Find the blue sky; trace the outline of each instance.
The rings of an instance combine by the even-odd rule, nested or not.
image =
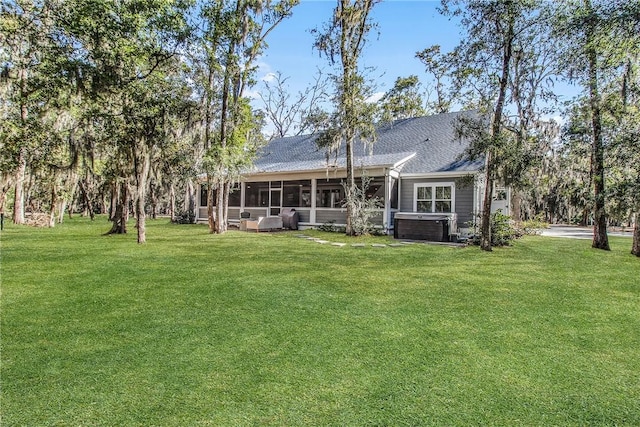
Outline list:
[[[441,1],[418,0],[384,0],[373,8],[372,13],[373,21],[378,25],[377,30],[370,33],[367,45],[361,59],[361,67],[374,67],[375,71],[368,75],[375,78],[377,86],[374,90],[381,94],[392,88],[396,78],[417,75],[421,81],[423,90],[432,86],[431,77],[425,73],[423,64],[415,57],[415,53],[436,44],[441,45],[443,53],[451,50],[460,42],[461,30],[456,21],[452,21],[437,12]],[[313,80],[317,68],[321,68],[327,74],[332,72],[328,60],[313,49],[314,36],[310,30],[314,28],[322,28],[324,24],[330,20],[336,4],[336,0],[303,0],[294,10],[292,17],[282,22],[270,35],[267,41],[269,46],[260,60],[259,78],[263,79],[271,73],[281,72],[284,77],[288,77],[287,88],[289,92],[294,93],[304,90]],[[569,100],[578,93],[579,88],[562,82],[556,82],[555,89],[561,95],[563,100]],[[560,112],[547,115],[561,122]],[[259,91],[264,85],[258,84],[253,91]]]
[[[424,86],[430,82],[420,61],[415,57],[415,53],[435,44],[440,44],[445,51],[454,47],[459,39],[459,30],[456,25],[438,14],[436,9],[440,1],[409,1],[385,0],[374,7],[372,13],[373,20],[378,26],[377,30],[370,33],[367,45],[361,60],[361,66],[376,68],[371,74],[377,83],[376,91],[384,92],[390,89],[397,78],[415,74],[420,78]],[[267,40],[269,46],[261,59],[259,78],[264,78],[268,73],[281,72],[288,80],[290,89],[294,92],[304,89],[312,80],[317,67],[328,73],[332,71],[326,57],[320,57],[318,52],[313,49],[314,35],[309,31],[314,28],[322,28],[323,24],[331,19],[333,10],[336,4],[335,0],[304,0],[295,8],[292,16],[277,27]]]

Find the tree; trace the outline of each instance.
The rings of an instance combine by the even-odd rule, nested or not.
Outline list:
[[[77,183],[77,167],[86,154],[79,119],[80,104],[83,100],[82,75],[77,58],[73,56],[74,48],[64,29],[58,13],[62,5],[52,2],[11,1],[3,3],[1,12],[2,38],[2,80],[3,92],[1,136],[5,170],[15,172],[14,222],[24,223],[25,203],[42,210],[42,199],[49,198],[50,227],[55,224],[56,210],[59,223],[62,219],[62,214]],[[37,195],[40,200],[30,199],[28,195]],[[29,184],[25,191],[27,179]]]
[[[557,97],[553,90],[553,82],[559,74],[558,55],[554,49],[550,49],[546,42],[550,32],[550,9],[545,5],[541,5],[533,16],[532,25],[525,28],[518,34],[509,82],[510,116],[504,125],[512,136],[512,143],[507,146],[506,152],[501,155],[501,180],[512,188],[512,217],[517,220],[521,219],[521,202],[523,193],[538,179],[542,168],[548,169],[548,154],[554,151],[560,128],[555,121],[544,118],[544,115],[554,111],[558,103]]]
[[[555,11],[556,23],[555,36],[563,53],[563,60],[567,67],[566,77],[582,85],[588,95],[591,127],[591,183],[593,194],[594,233],[592,247],[599,249],[608,250],[605,174],[605,153],[606,143],[603,132],[602,91],[603,84],[613,76],[613,72],[623,64],[630,49],[634,48],[637,23],[627,18],[638,8],[633,3],[600,1],[582,0],[574,0],[565,3]]]
[[[471,160],[484,159],[484,193],[480,225],[480,245],[482,250],[491,251],[491,206],[494,184],[505,172],[502,167],[509,164],[508,158],[513,157],[515,141],[519,141],[513,133],[508,133],[506,114],[513,88],[514,65],[521,50],[526,46],[522,37],[528,30],[532,29],[539,18],[537,2],[532,0],[490,1],[442,1],[442,10],[445,15],[459,17],[465,32],[462,42],[453,52],[449,60],[455,65],[451,77],[456,89],[470,91],[481,111],[480,119],[466,118],[460,124],[460,135],[472,141],[466,156]]]
[[[630,54],[624,66],[618,70],[618,78],[611,82],[603,91],[603,116],[604,122],[603,131],[605,140],[609,142],[608,146],[606,164],[608,170],[607,183],[611,196],[608,211],[613,213],[620,222],[634,222],[633,239],[631,253],[640,257],[640,80],[640,48],[636,47]]]
[[[230,187],[239,170],[251,160],[251,153],[255,153],[255,138],[247,138],[248,135],[255,136],[254,132],[244,132],[255,123],[244,92],[254,83],[255,61],[266,46],[266,38],[278,24],[291,15],[294,6],[298,4],[298,0],[282,0],[272,3],[255,2],[244,0],[228,1],[218,0],[205,7],[199,12],[204,24],[200,38],[200,48],[203,53],[203,69],[205,78],[199,80],[204,88],[203,92],[205,101],[204,140],[207,159],[205,166],[209,191],[208,212],[210,233],[224,233],[227,228],[227,212]],[[219,120],[213,120],[216,112]]]
[[[1,138],[1,151],[4,158],[3,170],[10,170],[14,172],[14,185],[13,222],[21,225],[25,220],[25,198],[24,187],[29,165],[31,150],[41,145],[43,135],[39,130],[39,119],[47,104],[40,91],[45,84],[39,79],[46,77],[42,72],[46,62],[52,58],[49,54],[51,45],[47,36],[50,35],[50,23],[48,5],[30,1],[2,2],[0,13],[0,26],[2,37],[2,47],[0,51],[1,80],[3,88]]]
[[[459,93],[453,94],[447,90],[448,78],[449,74],[455,66],[455,54],[451,52],[445,54],[441,53],[441,45],[435,45],[416,53],[416,57],[425,65],[425,69],[433,78],[434,82],[429,94],[427,104],[427,112],[437,114],[449,112],[453,101],[453,97],[459,95]],[[435,92],[435,100],[432,100],[431,92]]]
[[[545,218],[550,222],[558,222],[577,223],[585,226],[589,224],[593,207],[593,198],[590,189],[590,161],[591,144],[588,101],[582,98],[573,101],[566,115],[567,119],[562,129],[558,146],[547,157],[544,169],[544,185],[537,185],[536,196],[541,202],[540,206],[545,213]]]
[[[393,88],[386,92],[380,101],[380,121],[385,122],[392,122],[396,120],[421,116],[425,114],[422,97],[420,93],[420,83],[417,75],[413,75],[406,77],[398,77],[395,82]]]
[[[119,3],[99,2],[88,5],[84,2],[65,2],[55,11],[70,46],[74,47],[73,58],[82,58],[83,72],[90,77],[87,86],[87,117],[103,129],[108,138],[102,141],[104,151],[112,155],[109,159],[114,194],[118,194],[111,232],[125,233],[131,183],[135,184],[134,201],[138,243],[146,242],[145,207],[151,157],[166,138],[167,115],[171,113],[174,99],[187,97],[186,85],[171,76],[177,66],[176,57],[186,35],[184,3],[179,0],[148,0],[134,3]]]
[[[327,55],[332,65],[336,63],[335,58],[339,56],[340,72],[335,78],[337,93],[335,100],[336,111],[331,122],[331,127],[317,139],[331,150],[338,151],[344,139],[346,151],[346,170],[345,195],[347,203],[346,235],[353,235],[352,221],[354,204],[348,201],[358,196],[354,177],[353,148],[356,139],[373,140],[375,133],[372,123],[372,108],[365,103],[366,95],[365,80],[359,68],[359,59],[366,42],[366,37],[372,26],[370,15],[372,9],[380,0],[338,0],[333,19],[322,32],[316,30],[317,36],[315,46],[322,53]]]
[[[287,84],[288,77],[284,77],[280,71],[274,74],[272,79],[264,81],[264,90],[258,94],[263,104],[263,108],[267,121],[273,125],[274,130],[270,138],[279,138],[290,135],[300,135],[309,129],[312,125],[309,119],[320,104],[327,100],[327,81],[321,70],[318,70],[313,82],[305,89],[294,96],[288,91]]]
[[[592,131],[593,135],[591,172],[594,197],[594,234],[592,246],[598,249],[610,250],[606,228],[604,169],[604,143],[602,135],[602,121],[600,107],[600,103],[598,63],[598,52],[595,43],[597,21],[590,0],[584,0],[585,11],[588,17],[584,30],[585,40],[584,49],[588,64],[587,68],[590,106],[591,111]]]

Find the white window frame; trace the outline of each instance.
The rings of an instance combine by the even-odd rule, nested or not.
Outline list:
[[[431,187],[432,195],[432,208],[431,212],[426,213],[439,213],[435,212],[436,198],[436,187],[451,187],[451,213],[456,213],[455,204],[455,182],[422,182],[414,184],[413,199],[413,212],[418,212],[417,208],[418,200],[418,189],[424,187]]]

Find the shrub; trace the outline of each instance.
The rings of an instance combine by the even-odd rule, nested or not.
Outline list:
[[[508,246],[512,240],[514,240],[523,236],[522,230],[515,226],[515,222],[508,216],[499,211],[497,211],[491,215],[491,240],[493,246]]]
[[[548,224],[544,219],[544,215],[545,214],[541,213],[532,219],[524,221],[522,221],[519,225],[522,230],[523,234],[528,235],[536,235],[541,233],[543,229],[548,228]]]
[[[518,226],[509,216],[504,214],[500,210],[491,214],[491,242],[492,246],[508,246],[510,242],[525,235],[523,228]],[[474,235],[467,241],[471,244],[476,245],[480,245],[480,235],[476,225],[476,229]]]
[[[195,223],[195,212],[191,210],[186,210],[188,211],[181,211],[177,212],[173,221],[174,223],[181,224],[191,224]]]
[[[325,232],[337,232],[344,233],[345,231],[345,227],[335,225],[335,220],[331,220],[319,226],[318,225],[318,230]]]
[[[375,215],[380,203],[377,197],[367,198],[367,190],[372,179],[363,172],[361,179],[361,186],[355,186],[351,188],[345,183],[343,183],[346,197],[343,206],[351,210],[351,226],[353,234],[357,236],[371,234],[375,226],[369,220]]]

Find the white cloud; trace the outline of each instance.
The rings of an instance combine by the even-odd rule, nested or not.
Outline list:
[[[552,114],[554,115],[543,115],[542,118],[544,120],[552,120],[560,126],[563,126],[566,122],[565,118],[563,116],[556,114]]]
[[[275,77],[275,74],[272,70],[271,66],[266,62],[261,60],[259,57],[256,63],[257,67],[257,81],[259,82],[263,81],[268,82],[272,81]],[[256,100],[260,99],[259,91],[261,85],[256,85],[252,88],[246,88],[243,93],[243,95],[251,99]]]
[[[271,76],[275,74],[270,64],[262,60],[262,56],[256,60],[258,80],[261,81],[270,81],[273,77]]]
[[[385,92],[377,92],[373,94],[366,99],[365,98],[365,102],[370,103],[375,103],[379,101],[385,94]]]
[[[273,72],[269,72],[263,76],[260,80],[266,82],[270,82],[275,80],[277,75]]]
[[[260,99],[260,96],[259,91],[252,89],[249,90],[245,89],[243,96],[247,97],[251,99],[256,100]]]

